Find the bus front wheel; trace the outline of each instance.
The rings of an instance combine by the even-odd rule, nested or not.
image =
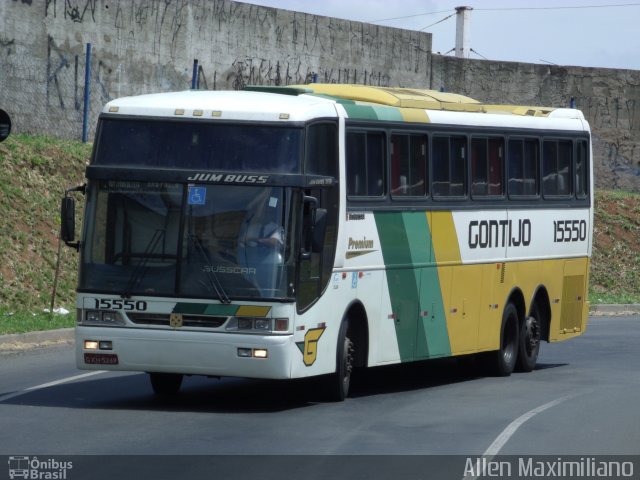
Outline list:
[[[159,396],[166,396],[175,395],[179,390],[183,380],[183,374],[163,373],[159,373],[153,372],[149,373],[151,385],[155,394]]]
[[[353,343],[348,335],[348,330],[349,324],[348,320],[344,320],[341,325],[338,337],[336,360],[336,372],[331,376],[330,387],[330,392],[331,398],[335,401],[342,401],[348,396],[351,380],[351,375],[353,367]]]

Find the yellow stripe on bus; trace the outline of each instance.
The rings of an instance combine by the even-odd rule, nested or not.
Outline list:
[[[426,123],[431,122],[425,110],[414,109],[406,108],[399,108],[400,112],[404,121],[409,122],[422,123]]]
[[[239,307],[236,312],[236,316],[243,317],[266,317],[268,314],[271,308],[270,306],[258,306],[244,305]]]

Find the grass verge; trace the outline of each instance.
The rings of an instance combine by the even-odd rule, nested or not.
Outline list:
[[[45,312],[35,313],[22,311],[0,310],[0,335],[31,332],[35,331],[50,330],[64,328],[70,328],[75,326],[75,312],[66,315],[46,313]]]

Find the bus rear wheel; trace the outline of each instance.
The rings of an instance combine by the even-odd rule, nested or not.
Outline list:
[[[533,370],[536,365],[540,347],[541,333],[541,317],[536,304],[531,307],[530,316],[526,317],[522,323],[520,329],[517,366],[518,371],[529,372]]]
[[[519,325],[517,309],[512,303],[508,303],[505,307],[503,314],[500,345],[500,349],[492,353],[490,359],[490,367],[494,374],[498,376],[508,376],[514,371],[518,354],[519,342]]]
[[[155,394],[159,396],[166,396],[175,395],[179,390],[183,380],[183,374],[163,373],[159,373],[153,372],[149,373],[151,385]]]

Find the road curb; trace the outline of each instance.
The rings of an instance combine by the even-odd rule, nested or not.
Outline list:
[[[594,305],[593,303],[590,307],[590,315],[599,316],[633,315],[640,315],[640,304],[620,304],[612,305],[600,304]]]
[[[54,343],[72,341],[74,337],[74,328],[63,328],[65,329],[60,329],[22,333],[16,334],[0,335],[0,346],[18,344],[31,344]]]

